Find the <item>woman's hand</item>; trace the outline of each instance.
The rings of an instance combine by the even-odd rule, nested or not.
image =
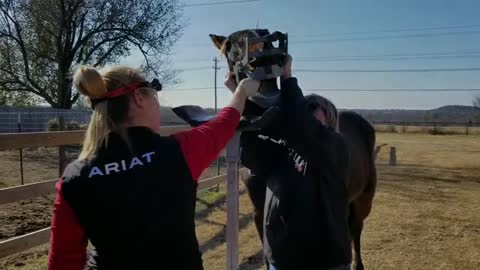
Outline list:
[[[243,91],[247,97],[250,97],[256,95],[258,91],[260,85],[260,81],[255,80],[247,78],[240,81],[240,82],[237,88],[237,90]]]
[[[233,96],[228,106],[229,107],[235,108],[240,114],[242,114],[245,107],[246,99],[251,96],[254,96],[257,92],[259,88],[261,82],[247,78],[242,80],[233,92]]]
[[[286,80],[292,77],[292,56],[288,54],[287,57],[287,59],[285,65],[283,67],[283,73],[281,77],[281,80]]]
[[[224,83],[225,85],[232,93],[235,92],[236,88],[237,88],[237,84],[235,76],[236,75],[232,72],[228,72],[225,77]]]

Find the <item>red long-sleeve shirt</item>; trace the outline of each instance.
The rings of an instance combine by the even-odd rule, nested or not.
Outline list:
[[[179,144],[191,173],[192,178],[197,181],[201,174],[218,155],[219,153],[233,135],[240,119],[240,113],[234,108],[227,107],[220,111],[217,117],[213,120],[198,127],[173,135]],[[86,262],[86,257],[87,237],[83,228],[78,221],[72,209],[64,199],[62,195],[62,183],[60,180],[56,185],[57,195],[54,206],[51,228],[50,250],[48,270],[82,270]]]

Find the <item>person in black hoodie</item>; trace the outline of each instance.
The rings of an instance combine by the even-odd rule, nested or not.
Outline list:
[[[264,204],[262,228],[264,254],[269,264],[270,269],[288,270],[339,269],[349,269],[351,261],[351,241],[348,226],[348,207],[346,181],[349,163],[349,156],[345,142],[337,127],[337,111],[334,105],[326,99],[317,95],[304,96],[295,78],[291,74],[291,57],[289,57],[281,83],[280,115],[266,128],[257,132],[250,132],[242,134],[242,163],[251,170],[252,176],[247,183],[251,192],[266,190]],[[261,199],[259,195],[253,203],[257,209],[256,224],[258,228]]]

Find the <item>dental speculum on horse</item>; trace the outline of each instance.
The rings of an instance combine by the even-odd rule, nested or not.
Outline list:
[[[283,67],[287,60],[288,50],[288,35],[277,31],[269,34],[268,30],[260,30],[256,32],[261,36],[250,38],[246,36],[243,58],[230,65],[231,70],[235,73],[237,83],[246,77],[262,82],[261,88],[255,96],[248,98],[263,108],[268,108],[277,103],[280,94],[277,87],[265,87],[264,81],[279,78],[283,73]],[[272,45],[278,41],[278,48]]]

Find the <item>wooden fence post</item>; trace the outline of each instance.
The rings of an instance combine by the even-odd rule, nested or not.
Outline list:
[[[23,162],[23,149],[21,148],[19,149],[20,163],[20,167],[21,181],[21,185],[24,185],[24,179]],[[17,121],[18,133],[21,133],[22,131],[22,123],[21,114],[22,113],[18,112],[18,119]]]
[[[238,218],[239,214],[239,177],[240,155],[240,132],[237,132],[228,144],[226,150],[227,172],[227,227],[226,231],[227,235],[227,270],[238,270],[239,266],[239,254],[238,250],[239,234],[239,222]]]
[[[65,164],[66,160],[65,159],[65,147],[61,145],[58,149],[59,149],[59,177],[62,177],[63,173],[64,170],[66,165]],[[58,119],[58,125],[59,131],[63,131],[65,129],[65,125],[63,116],[60,116]]]
[[[389,165],[392,166],[396,166],[397,164],[396,148],[395,147],[391,147],[390,150],[390,156]]]

